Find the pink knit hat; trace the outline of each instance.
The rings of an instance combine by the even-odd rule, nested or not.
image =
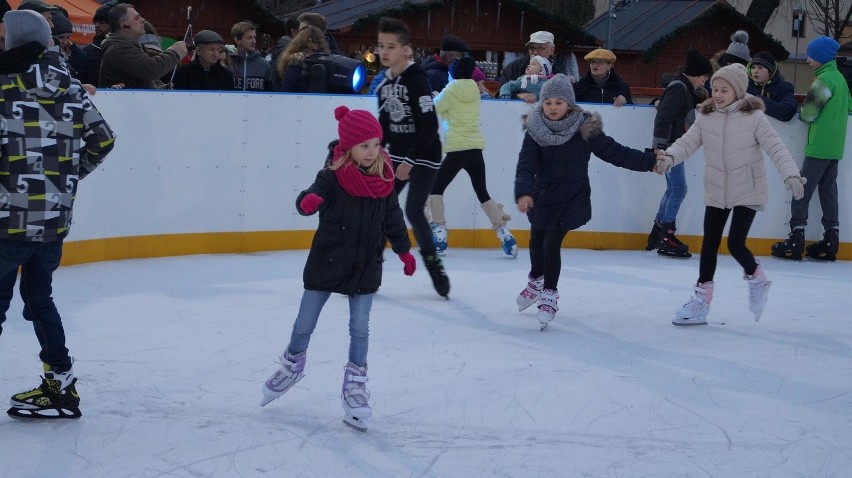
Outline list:
[[[374,138],[382,139],[382,129],[378,121],[369,111],[363,110],[350,110],[345,106],[339,106],[334,111],[335,117],[338,121],[339,150],[344,153],[348,151],[353,147],[359,144]]]

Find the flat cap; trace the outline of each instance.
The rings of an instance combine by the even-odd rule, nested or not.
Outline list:
[[[606,49],[599,48],[594,50],[587,54],[584,58],[587,61],[596,60],[600,60],[605,61],[609,63],[615,63],[616,59],[616,55],[610,51]]]
[[[202,30],[197,33],[193,38],[194,45],[209,44],[216,43],[224,45],[224,41],[222,37],[217,33],[213,31],[209,30]]]
[[[41,0],[26,0],[19,5],[18,10],[31,10],[40,13],[57,11],[58,8],[45,2]]]

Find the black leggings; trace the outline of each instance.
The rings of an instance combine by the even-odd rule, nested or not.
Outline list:
[[[468,173],[475,193],[480,204],[487,202],[491,199],[486,187],[486,180],[484,159],[481,149],[470,149],[472,150],[456,151],[447,153],[443,161],[431,193],[437,195],[442,195],[448,186],[462,169]]]
[[[530,237],[529,246],[531,267],[530,272],[530,276],[534,278],[544,275],[544,288],[556,290],[561,270],[561,244],[567,232],[540,229],[533,227],[530,232]]]
[[[395,180],[395,189],[398,194],[408,185],[408,191],[404,211],[421,252],[427,255],[435,253],[435,247],[432,237],[431,227],[425,216],[424,208],[429,195],[431,193],[438,170],[419,165],[412,168],[408,181]]]
[[[704,235],[701,250],[699,268],[699,283],[713,280],[717,264],[717,257],[725,224],[729,215],[732,210],[706,206],[704,220]],[[746,274],[753,275],[758,265],[751,251],[747,248],[745,243],[756,213],[754,209],[741,206],[735,206],[733,212],[727,243],[730,253],[743,268]]]

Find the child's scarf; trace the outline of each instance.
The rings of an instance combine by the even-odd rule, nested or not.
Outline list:
[[[527,119],[527,131],[536,142],[541,146],[554,146],[563,144],[570,140],[577,132],[585,120],[591,113],[583,110],[578,107],[561,120],[553,121],[545,117],[540,102],[534,106]]]
[[[384,161],[384,178],[377,176],[365,174],[354,162],[348,162],[334,171],[337,179],[342,188],[350,195],[358,197],[380,198],[387,197],[394,190],[394,171],[390,159],[385,151],[381,150],[378,160]]]

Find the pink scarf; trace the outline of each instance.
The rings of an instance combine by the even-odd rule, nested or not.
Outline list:
[[[361,197],[380,198],[387,197],[394,190],[394,172],[392,164],[389,157],[383,149],[380,153],[380,160],[384,161],[385,165],[383,170],[384,178],[377,176],[367,175],[352,162],[348,162],[344,165],[334,171],[338,181],[345,191],[352,196]],[[339,157],[337,149],[335,151],[335,156]]]

